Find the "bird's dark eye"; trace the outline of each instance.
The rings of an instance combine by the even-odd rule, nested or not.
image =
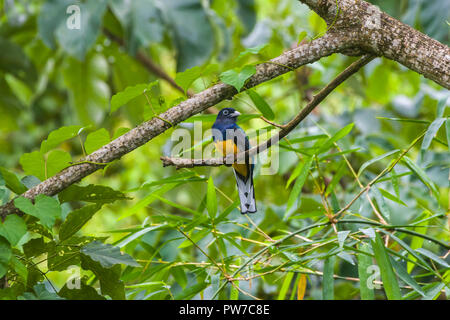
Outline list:
[[[224,110],[223,113],[223,115],[227,116],[229,113],[229,111],[228,110]]]

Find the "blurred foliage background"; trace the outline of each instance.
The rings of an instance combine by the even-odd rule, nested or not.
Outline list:
[[[58,197],[42,198],[43,216],[54,209],[53,219],[47,220],[22,203],[26,215],[18,220],[9,219],[0,231],[0,275],[9,280],[8,288],[0,290],[2,299],[43,299],[50,298],[205,299],[361,299],[445,299],[450,296],[448,247],[449,233],[449,91],[394,62],[377,58],[338,88],[279,147],[279,170],[273,175],[254,175],[258,213],[249,217],[240,214],[233,172],[227,167],[184,169],[162,168],[159,156],[170,154],[172,129],[84,180]],[[220,73],[270,59],[327,31],[325,23],[304,5],[295,0],[234,0],[230,1],[186,0],[59,0],[35,1],[4,0],[0,4],[0,197],[5,202],[143,122],[188,97],[176,83],[196,67],[202,68],[189,87],[188,94],[198,92],[219,81]],[[319,88],[325,85],[356,58],[334,55],[256,87],[255,91],[269,103],[278,124],[292,119]],[[371,1],[392,16],[448,45],[450,2],[417,0],[385,1]],[[239,123],[248,133],[269,126],[259,118],[260,112],[245,92],[216,106],[213,112],[229,105],[244,114]],[[391,172],[380,178],[367,195],[357,199],[346,212],[345,224],[314,226],[328,221],[327,214],[339,211],[422,134],[426,137],[417,141]],[[111,97],[129,87],[159,80],[147,96],[141,95],[119,108],[111,109]],[[68,30],[66,8],[76,3],[81,9],[81,30]],[[66,282],[71,275],[70,265],[81,266],[82,289],[68,290]],[[193,117],[178,126],[192,131],[194,120],[201,121],[204,129],[210,128],[216,116],[208,114]],[[259,250],[299,229],[312,228],[254,257]],[[215,296],[222,283],[248,260],[256,258],[236,274],[235,286],[228,285]],[[389,225],[402,226],[416,234],[381,228],[380,215]],[[384,284],[372,290],[365,280],[371,275]],[[80,196],[94,191],[105,196],[94,199]],[[380,269],[367,273],[370,265],[378,265]],[[84,221],[73,221],[80,211]],[[329,149],[318,150],[328,142]],[[119,255],[117,247],[128,255]],[[105,256],[95,258],[100,250]]]

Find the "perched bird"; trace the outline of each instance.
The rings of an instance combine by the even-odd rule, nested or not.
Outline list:
[[[212,127],[215,146],[219,152],[225,155],[232,153],[237,154],[250,148],[249,140],[243,129],[236,124],[237,117],[241,114],[233,108],[224,108],[218,114],[215,122]],[[239,159],[232,165],[234,170],[240,200],[241,214],[254,213],[257,211],[253,183],[253,174],[254,164],[251,164],[247,155],[246,159]]]

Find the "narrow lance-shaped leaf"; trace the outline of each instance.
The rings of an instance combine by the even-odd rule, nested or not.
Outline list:
[[[216,216],[217,212],[217,199],[216,192],[214,184],[212,177],[211,176],[208,180],[207,195],[207,205],[206,205],[209,216],[213,219]]]
[[[287,205],[287,210],[285,211],[289,212],[292,207],[297,199],[308,176],[309,170],[312,164],[314,158],[310,157],[305,159],[305,162],[299,175],[289,196],[288,202]]]
[[[380,269],[380,272],[383,283],[383,287],[387,297],[390,300],[399,300],[402,298],[400,289],[397,278],[395,274],[392,266],[386,249],[379,234],[376,233],[375,239],[372,243],[372,248],[374,252],[377,263]]]
[[[370,246],[365,243],[361,243],[357,248],[364,253],[357,253],[358,261],[358,273],[360,281],[360,292],[361,300],[374,300],[374,295],[373,284],[369,284],[370,277],[369,273],[369,269],[372,265],[372,258],[369,256],[370,252]]]
[[[323,300],[334,300],[334,268],[336,260],[336,256],[335,255],[328,257],[325,261],[323,275]]]
[[[294,274],[293,272],[288,272],[290,273],[287,273],[282,284],[277,300],[284,300],[289,288],[293,278]]]
[[[424,170],[415,164],[409,157],[405,156],[404,158],[403,156],[403,160],[406,164],[419,178],[431,191],[437,200],[438,198],[439,200],[439,192],[435,185],[427,175]]]
[[[422,142],[421,149],[422,152],[426,151],[429,147],[433,139],[438,131],[442,125],[446,120],[445,118],[438,118],[431,123],[426,132]]]
[[[269,105],[255,90],[250,89],[246,91],[248,92],[247,93],[256,107],[262,114],[265,118],[269,120],[273,120],[275,117],[275,115],[273,111]]]

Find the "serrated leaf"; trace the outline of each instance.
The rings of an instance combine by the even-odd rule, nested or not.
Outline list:
[[[223,82],[232,86],[239,92],[243,87],[248,79],[256,73],[256,67],[252,65],[246,65],[248,66],[244,66],[241,70],[230,70],[223,72],[220,76],[220,80]]]
[[[100,263],[104,268],[110,268],[118,264],[123,264],[132,266],[136,267],[140,267],[140,264],[135,261],[131,256],[125,253],[121,253],[119,248],[113,246],[109,244],[105,244],[99,241],[94,241],[84,246],[80,251],[82,254],[87,256],[93,260]]]
[[[84,144],[84,147],[87,154],[90,154],[102,147],[110,142],[110,137],[109,132],[104,128],[102,128],[93,132],[92,132],[88,135]]]
[[[12,255],[12,251],[9,242],[4,238],[0,236],[0,278],[2,278],[6,273],[9,268],[8,266]]]
[[[19,197],[14,200],[14,203],[17,208],[23,212],[39,219],[39,222],[48,229],[51,230],[51,229],[55,223],[56,219],[61,217],[61,208],[58,200],[40,193],[35,199],[35,203],[33,204],[30,199],[23,197]]]
[[[62,170],[69,166],[72,160],[71,156],[69,153],[62,150],[52,150],[48,155],[46,163],[47,171],[47,177],[45,178],[49,178],[60,172]]]
[[[0,172],[2,176],[5,183],[5,186],[10,190],[17,194],[21,194],[27,191],[27,189],[20,181],[15,174],[2,167],[0,167]]]
[[[69,213],[64,222],[61,226],[59,232],[59,237],[60,241],[64,241],[64,240],[69,238],[82,228],[93,216],[101,207],[101,204],[91,204],[93,205],[88,205],[81,208],[73,211]]]
[[[16,215],[8,215],[3,222],[0,220],[0,235],[8,240],[12,246],[15,246],[26,233],[27,232],[27,228],[26,224],[22,218]]]
[[[46,179],[45,170],[45,163],[44,159],[42,155],[39,151],[33,151],[35,152],[28,153],[24,153],[21,157],[19,161],[21,165],[24,172],[29,175],[33,175],[35,176],[42,181]]]
[[[57,129],[51,132],[46,140],[42,141],[40,149],[41,154],[45,154],[52,149],[58,146],[63,142],[67,140],[71,139],[77,136],[83,127],[76,125],[71,126],[65,126]]]
[[[269,105],[255,90],[250,89],[246,91],[249,96],[256,107],[262,114],[265,118],[269,120],[273,120],[275,117],[275,115],[273,111]]]
[[[129,198],[123,193],[106,186],[100,185],[92,185],[83,186],[73,185],[59,193],[58,196],[61,203],[75,201],[81,201],[97,203],[111,203],[117,200],[129,200]]]
[[[186,70],[182,72],[177,73],[175,78],[175,82],[183,89],[185,93],[196,80],[201,77],[206,76],[212,73],[217,72],[218,68],[218,64],[212,64],[201,67],[202,66],[196,66],[192,68]]]
[[[111,113],[115,111],[135,98],[139,96],[144,94],[144,92],[150,91],[152,87],[158,84],[158,81],[154,81],[148,84],[140,84],[132,86],[127,87],[122,91],[114,95],[111,99]]]

